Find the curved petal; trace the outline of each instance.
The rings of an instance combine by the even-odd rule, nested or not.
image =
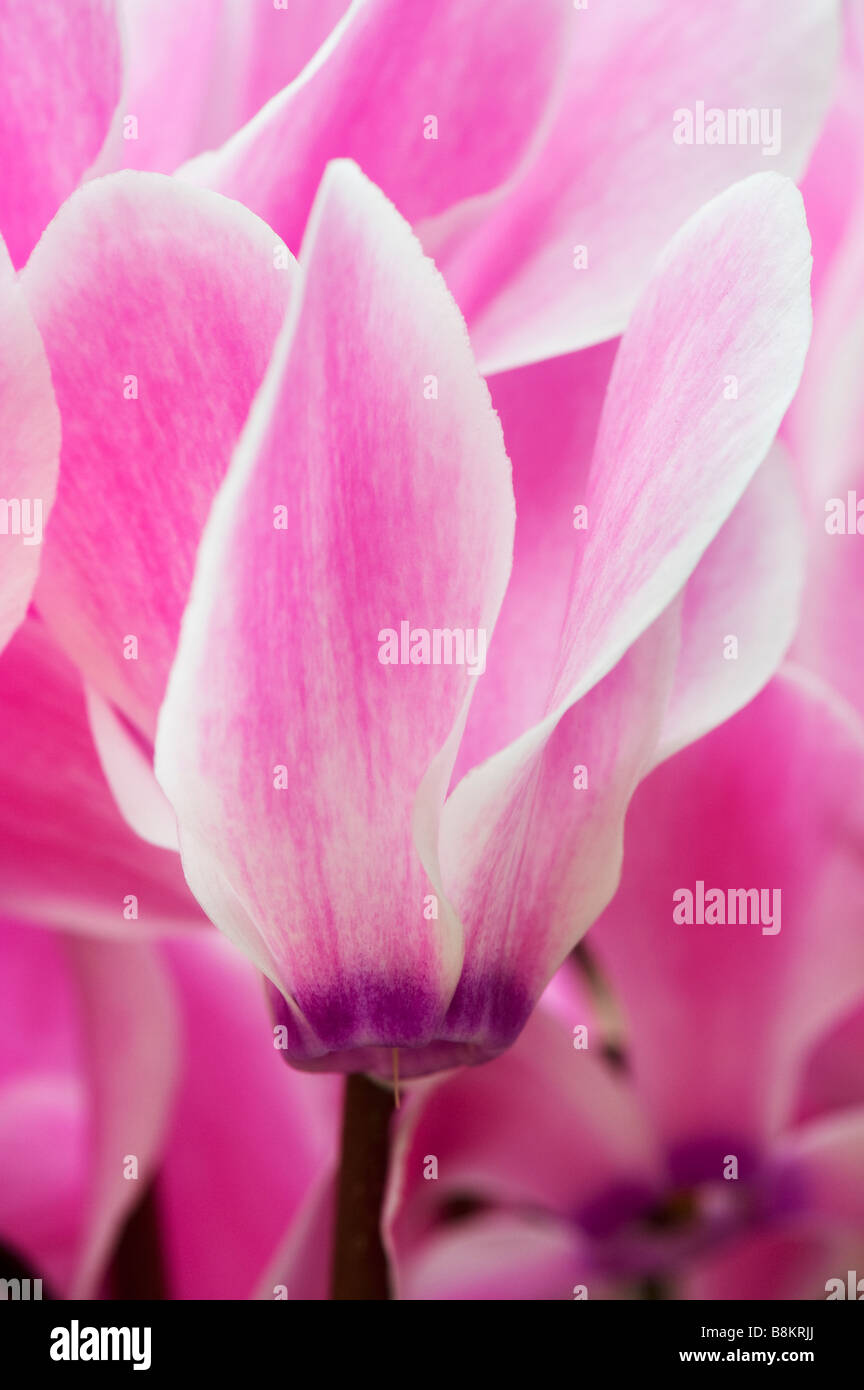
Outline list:
[[[167,173],[201,151],[219,146],[300,72],[348,6],[348,0],[292,0],[278,8],[271,0],[252,4],[244,0],[121,0],[120,9],[124,56],[124,81],[122,98],[111,131],[93,171],[100,174],[126,167]]]
[[[308,1077],[286,1068],[275,1045],[260,976],[217,932],[203,940],[166,943],[163,948],[176,986],[184,1040],[184,1061],[173,1118],[166,1138],[159,1175],[160,1210],[163,1214],[171,1297],[182,1299],[243,1299],[251,1296],[282,1230],[292,1227],[321,1172],[336,1163],[340,1091],[336,1078]],[[224,1224],[212,1219],[221,1210],[233,1235],[226,1241]]]
[[[287,253],[271,230],[238,205],[156,174],[122,173],[92,182],[67,202],[42,239],[21,279],[44,341],[63,423],[61,478],[36,603],[58,640],[95,688],[152,739],[192,574],[199,536],[283,320],[293,273]]]
[[[453,779],[458,779],[543,717],[556,665],[561,628],[566,614],[571,574],[576,556],[585,542],[585,530],[578,527],[575,509],[585,501],[588,475],[605,393],[618,344],[614,342],[491,377],[489,384],[494,407],[498,411],[512,464],[517,517],[512,572],[488,655],[486,670],[472,701]]]
[[[45,0],[37,5],[2,0],[0,7],[0,87],[4,94],[0,118],[0,165],[4,170],[0,195],[0,229],[16,265],[21,266],[58,207],[76,187],[96,157],[107,134],[121,86],[121,56],[113,0],[80,0],[72,7],[63,0]]]
[[[0,1082],[0,1142],[4,1179],[0,1189],[0,1229],[3,1241],[22,1251],[39,1276],[47,1279],[55,1296],[93,1298],[103,1277],[117,1231],[151,1173],[172,1099],[176,1062],[173,1003],[161,965],[150,947],[89,941],[4,921],[0,927],[3,1046]],[[137,1181],[126,1176],[130,1156],[138,1160]]]
[[[768,0],[755,9],[749,0],[732,0],[724,6],[722,27],[711,10],[684,0],[651,0],[638,6],[590,5],[572,15],[577,32],[560,102],[535,158],[506,186],[419,229],[467,317],[483,371],[497,371],[595,343],[622,331],[662,245],[695,209],[733,183],[767,168],[795,176],[802,171],[829,101],[837,46],[837,7],[829,0],[803,0],[791,10],[785,0]],[[742,116],[748,133],[738,135]]]
[[[88,1091],[90,1149],[86,1236],[69,1297],[93,1298],[123,1219],[137,1201],[138,1184],[145,1185],[155,1170],[169,1119],[179,1063],[175,1002],[163,967],[152,946],[92,940],[70,936],[65,939],[81,1004]],[[129,1179],[125,1170],[129,1156],[137,1158],[137,1179]]]
[[[45,352],[4,245],[0,239],[0,436],[2,443],[0,463],[0,650],[24,618],[39,569],[44,528],[55,497],[60,446],[60,423]]]
[[[528,1216],[505,1213],[485,1213],[436,1232],[420,1249],[403,1274],[399,1296],[402,1301],[545,1301],[573,1299],[574,1285],[583,1285],[596,1297],[590,1264],[575,1226],[543,1215]]]
[[[679,614],[669,605],[730,513],[767,452],[798,379],[809,333],[808,244],[799,195],[788,180],[766,174],[737,185],[699,211],[670,243],[615,355],[586,492],[588,530],[576,562],[559,644],[558,666],[543,720],[462,780],[448,800],[442,824],[442,861],[447,889],[466,928],[466,964],[447,1024],[458,1035],[482,1033],[499,1048],[511,1042],[549,977],[609,900],[618,879],[623,818],[632,791],[654,755],[677,656]],[[731,377],[740,387],[735,399],[723,392]]]
[[[835,1023],[817,1040],[802,1070],[799,1086],[799,1098],[793,1117],[801,1122],[827,1115],[837,1110],[864,1105],[864,1078],[860,1061],[864,1053],[864,1002],[856,1004],[847,1015]]]
[[[420,1047],[432,1040],[458,973],[462,941],[445,901],[438,920],[424,916],[424,899],[434,893],[434,833],[474,678],[469,672],[471,636],[483,646],[507,582],[513,534],[513,499],[501,434],[457,310],[403,220],[354,166],[337,162],[326,175],[301,258],[302,290],[207,528],[157,738],[157,775],[177,814],[185,869],[194,891],[213,918],[285,992],[289,1057],[339,1068],[343,1049],[384,1047],[388,1076],[391,1046]],[[462,632],[466,650],[426,651],[427,664],[388,664],[387,628],[400,637],[404,624]],[[410,841],[413,815],[420,853]]]
[[[755,1153],[790,1113],[799,1067],[816,1036],[860,995],[864,981],[864,943],[859,924],[864,906],[862,752],[858,734],[838,717],[828,699],[787,676],[777,677],[745,710],[655,771],[638,790],[629,810],[621,887],[591,936],[591,943],[629,1020],[634,1077],[677,1159],[682,1181],[693,1177],[693,1164],[719,1173],[725,1153],[737,1154],[743,1176]],[[758,889],[758,900],[731,895]]]
[[[685,589],[682,618],[682,643],[658,761],[701,737],[747,704],[776,672],[795,635],[805,571],[804,529],[800,505],[785,450],[777,441],[734,510],[701,559]]]
[[[328,161],[341,156],[355,160],[410,221],[436,214],[459,200],[492,189],[517,167],[543,120],[572,38],[572,17],[561,0],[498,0],[493,7],[484,0],[436,0],[435,5],[418,5],[415,0],[356,0],[305,71],[220,150],[200,156],[181,171],[183,177],[238,199],[267,220],[296,253],[313,198]]]
[[[144,843],[125,823],[106,783],[92,741],[79,677],[50,639],[41,621],[29,618],[0,657],[0,910],[17,919],[102,935],[141,939],[161,932],[206,927],[206,920],[185,884],[178,854]]]

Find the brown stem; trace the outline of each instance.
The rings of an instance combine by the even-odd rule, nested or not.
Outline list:
[[[331,1299],[341,1301],[383,1301],[389,1298],[388,1266],[380,1234],[380,1216],[387,1173],[389,1124],[393,1109],[393,1093],[356,1073],[346,1078],[344,1098],[340,1176],[332,1260]]]
[[[114,1300],[146,1301],[167,1299],[166,1276],[161,1250],[159,1209],[156,1182],[151,1182],[145,1189],[138,1204],[131,1212],[118,1239],[110,1270],[111,1293]]]
[[[602,1054],[609,1064],[618,1070],[626,1071],[628,1067],[624,1021],[610,984],[593,953],[583,940],[572,950],[571,957],[582,975],[594,1004],[603,1036]]]

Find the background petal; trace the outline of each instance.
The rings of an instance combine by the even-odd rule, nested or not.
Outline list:
[[[37,604],[60,643],[96,689],[152,739],[193,569],[199,534],[264,371],[287,305],[292,275],[290,258],[278,269],[276,251],[288,255],[271,230],[238,205],[155,174],[123,173],[95,181],[69,200],[44,236],[22,277],[27,298],[45,343],[63,424],[61,478],[52,526],[48,532]]]

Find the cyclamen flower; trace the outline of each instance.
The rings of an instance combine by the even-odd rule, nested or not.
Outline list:
[[[860,1072],[860,999],[864,973],[862,843],[862,746],[853,725],[827,689],[790,669],[743,712],[657,770],[636,793],[632,804],[621,889],[590,935],[590,949],[620,1010],[626,1071],[603,1057],[604,1019],[578,985],[559,980],[512,1050],[487,1067],[422,1084],[411,1096],[399,1121],[385,1218],[397,1296],[406,1299],[602,1299],[656,1296],[683,1299],[823,1299],[862,1264],[864,1220],[860,1178],[864,1159],[864,1100]],[[674,892],[699,877],[710,883],[776,885],[783,894],[783,930],[767,937],[753,923],[685,925],[673,919]]]
[[[274,234],[238,206],[154,175],[114,175],[78,192],[54,220],[21,280],[44,343],[65,428],[61,480],[35,600],[47,624],[89,680],[97,742],[122,806],[140,801],[140,748],[158,729],[157,770],[177,818],[186,875],[206,914],[245,948],[283,994],[288,1055],[300,1064],[390,1073],[393,1048],[405,1049],[404,1075],[492,1055],[514,1039],[551,974],[615,889],[626,800],[657,750],[672,680],[679,685],[666,741],[691,737],[701,658],[670,605],[762,462],[798,379],[809,330],[807,233],[795,188],[774,174],[746,181],[704,208],[669,245],[621,342],[607,387],[585,497],[591,523],[570,578],[574,540],[552,580],[525,555],[502,612],[503,642],[492,635],[509,572],[514,507],[504,441],[453,303],[399,216],[351,165],[330,167],[296,271],[273,260]],[[473,681],[463,666],[382,666],[377,634],[406,617],[423,626],[489,632],[489,697],[520,660],[514,632],[527,610],[542,634],[517,713],[501,698],[496,717],[516,728],[478,732],[496,754],[445,798],[467,714]],[[701,633],[697,610],[731,585],[748,594],[746,570],[725,560],[722,545],[708,556],[683,625]],[[706,727],[753,692],[734,688],[695,716]],[[221,477],[269,353],[273,358],[220,490]],[[778,595],[765,588],[766,612],[747,596],[756,623],[775,624]],[[159,823],[150,789],[148,838],[170,844],[170,820]],[[732,410],[722,385],[731,371],[743,388]],[[589,788],[574,792],[573,765],[590,768]],[[128,399],[119,360],[140,388]],[[429,373],[439,382],[437,399],[423,394]],[[138,660],[125,659],[129,634],[138,640]]]
[[[278,988],[289,1057],[304,1065],[390,1072],[392,1048],[406,1049],[405,1073],[491,1056],[514,1039],[549,976],[614,891],[626,801],[653,757],[707,729],[759,688],[783,649],[775,637],[723,692],[705,697],[700,640],[705,606],[747,592],[719,541],[679,613],[666,612],[762,463],[798,380],[808,333],[807,238],[797,194],[777,173],[727,185],[763,164],[757,150],[728,145],[685,177],[665,116],[683,62],[732,107],[757,89],[778,103],[794,69],[795,91],[779,167],[800,168],[827,98],[835,38],[830,6],[809,2],[752,66],[740,62],[740,34],[753,28],[747,5],[729,7],[722,54],[688,7],[670,1],[638,19],[579,13],[561,3],[417,7],[400,0],[364,0],[305,13],[278,59],[268,57],[278,13],[242,22],[243,43],[232,49],[228,5],[201,16],[207,39],[181,120],[153,129],[197,29],[129,3],[118,45],[107,5],[92,5],[86,45],[68,44],[70,94],[86,68],[95,87],[74,141],[52,149],[56,177],[42,200],[27,201],[36,149],[19,135],[37,35],[10,10],[22,72],[7,138],[19,172],[18,195],[3,214],[20,261],[43,229],[47,206],[90,177],[62,206],[27,261],[20,283],[45,349],[62,424],[60,484],[34,601],[51,632],[84,675],[93,734],[119,804],[135,829],[163,850],[180,845],[187,877],[207,915],[240,944]],[[515,484],[525,525],[508,588],[514,518],[506,445],[472,356],[496,371],[607,338],[630,320],[606,389],[603,350],[588,369],[605,401],[588,482],[582,456],[524,457]],[[377,633],[402,623],[490,636],[490,668],[472,716],[472,679],[463,666],[384,668],[375,659]],[[792,604],[764,585],[752,621],[785,635]],[[196,96],[224,63],[235,76],[231,103],[209,114]],[[372,183],[332,155],[353,156],[408,217],[445,276],[438,278],[399,215]],[[591,275],[579,277],[570,260],[574,219],[591,245]],[[494,391],[517,433],[519,384],[506,374]],[[559,368],[541,366],[531,410],[560,386]],[[489,119],[489,92],[512,80],[519,98]],[[176,169],[177,178],[135,172],[92,178],[125,162]],[[357,86],[381,62],[389,65],[373,96],[358,104]],[[147,767],[159,723],[158,773],[173,810],[164,807]],[[583,486],[589,532],[575,538],[568,521]],[[52,6],[52,75],[68,17]],[[553,556],[543,554],[544,524],[557,531]],[[161,45],[158,19],[179,41]],[[575,767],[590,780],[574,797]]]

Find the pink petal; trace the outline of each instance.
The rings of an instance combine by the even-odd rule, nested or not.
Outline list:
[[[70,1293],[71,1298],[94,1297],[116,1234],[155,1170],[168,1121],[178,1066],[178,1042],[173,999],[163,967],[150,946],[110,942],[71,936],[66,940],[81,1000],[90,1109],[89,1197],[86,1209],[87,1235]],[[138,1180],[127,1179],[124,1170],[129,1155],[138,1158]]]
[[[24,617],[39,568],[42,536],[55,495],[60,444],[60,424],[45,353],[3,242],[0,239],[0,434],[3,440],[0,467],[0,642],[1,649]]]
[[[862,1246],[860,1237],[833,1229],[826,1230],[817,1224],[797,1221],[749,1234],[698,1262],[688,1273],[681,1285],[679,1296],[682,1300],[715,1301],[760,1300],[813,1301],[826,1299],[826,1281],[834,1276],[846,1279],[847,1270],[860,1264]]]
[[[587,533],[574,527],[574,509],[585,500],[588,474],[602,406],[617,346],[615,342],[491,377],[492,401],[501,418],[507,449],[512,462],[517,521],[512,572],[487,659],[487,668],[473,698],[454,776],[458,778],[543,718],[557,660],[561,627],[566,616],[572,570]]]
[[[595,1289],[589,1263],[575,1226],[538,1214],[531,1216],[489,1212],[440,1231],[427,1242],[407,1270],[399,1295],[403,1301],[539,1301],[572,1300],[574,1285]]]
[[[284,314],[293,274],[273,261],[281,245],[270,230],[240,206],[157,175],[125,173],[98,180],[78,192],[61,210],[31,259],[22,280],[45,344],[63,423],[61,480],[37,595],[39,607],[58,640],[100,694],[109,699],[146,735],[152,737],[188,591],[200,532],[263,373]],[[138,657],[131,657],[130,636],[138,639]]]
[[[677,654],[678,614],[667,609],[738,500],[766,452],[797,382],[809,332],[808,245],[799,196],[789,181],[767,174],[737,185],[698,213],[670,243],[619,347],[609,380],[587,488],[588,530],[571,582],[554,683],[549,684],[544,719],[459,784],[445,807],[442,846],[445,881],[467,931],[465,965],[448,1020],[451,1036],[481,1033],[500,1049],[512,1040],[552,972],[609,900],[618,878],[623,817],[631,794],[655,749]],[[588,787],[580,789],[571,778],[578,767],[587,769]],[[730,375],[740,384],[737,400],[723,395]]]
[[[122,166],[170,172],[197,152],[220,145],[300,72],[348,6],[348,0],[292,0],[280,10],[269,0],[252,4],[245,0],[124,0],[121,7],[125,65],[123,94],[110,136],[96,167],[100,174]]]
[[[86,1088],[83,1067],[79,1011],[61,942],[54,933],[0,922],[0,1032],[0,1171],[0,1242],[18,1252],[36,1273],[56,1290],[67,1288],[85,1235],[82,1208],[87,1182]]]
[[[329,159],[346,156],[356,161],[411,221],[441,212],[458,201],[492,190],[520,165],[556,91],[572,35],[572,17],[558,0],[500,0],[492,7],[484,0],[437,0],[434,5],[419,5],[413,0],[370,0],[353,4],[309,67],[220,150],[205,154],[185,167],[182,176],[240,200],[270,223],[296,253],[318,184]],[[437,136],[423,135],[430,117],[437,122]]]
[[[776,442],[730,517],[700,560],[685,590],[682,627],[682,646],[658,759],[669,755],[723,722],[750,701],[777,670],[795,634],[804,577],[805,557],[801,511],[785,450]]]
[[[695,208],[745,176],[770,169],[795,176],[803,169],[830,95],[837,46],[836,8],[824,0],[804,0],[791,11],[785,0],[768,0],[755,10],[749,0],[733,0],[724,6],[722,27],[710,8],[675,0],[636,6],[593,5],[572,14],[577,29],[562,98],[535,158],[523,167],[522,174],[475,203],[420,229],[468,319],[479,360],[491,372],[558,354],[616,335],[625,325],[660,248]],[[764,111],[769,141],[710,145],[675,142],[675,127],[684,130],[675,113],[705,108]],[[771,147],[772,112],[780,112],[779,149],[765,156]],[[575,249],[587,248],[586,268],[574,268]]]
[[[0,931],[3,1043],[0,1082],[0,1145],[5,1179],[0,1187],[0,1238],[21,1251],[38,1274],[49,1281],[55,1294],[71,1298],[94,1297],[104,1275],[116,1233],[150,1177],[171,1100],[175,1064],[173,1006],[159,962],[149,947],[85,940],[3,922]],[[123,1176],[130,1156],[138,1158],[138,1180]]]
[[[604,407],[587,493],[589,531],[574,581],[566,633],[566,663],[557,688],[589,688],[669,603],[732,510],[764,457],[798,383],[809,337],[809,243],[800,196],[789,181],[768,173],[742,182],[702,208],[668,244],[617,352]],[[725,395],[730,378],[737,384],[737,399]]]
[[[165,947],[179,996],[184,1033],[184,1063],[173,1121],[165,1145],[159,1180],[160,1209],[164,1220],[171,1298],[248,1299],[275,1249],[281,1231],[290,1228],[322,1171],[336,1162],[340,1087],[335,1078],[309,1078],[286,1067],[275,1045],[260,976],[215,932],[203,940],[171,943]],[[213,1217],[223,1211],[233,1236],[226,1240],[224,1224]]]
[[[512,1044],[553,972],[607,904],[617,887],[625,813],[634,789],[650,762],[660,736],[678,651],[680,616],[675,605],[629,650],[613,671],[561,715],[557,711],[462,780],[446,802],[441,831],[441,860],[445,886],[467,931],[462,974],[446,1018],[446,1037],[474,1040],[490,1055]]]
[[[207,528],[157,739],[157,774],[177,814],[186,874],[207,912],[285,992],[290,1057],[310,1060],[353,1047],[381,1048],[390,1074],[390,1048],[431,1042],[459,971],[459,928],[443,899],[437,925],[423,916],[426,895],[436,893],[435,828],[474,679],[463,665],[383,665],[379,632],[401,625],[491,630],[507,579],[512,545],[513,499],[499,425],[474,366],[461,317],[405,224],[355,166],[339,162],[328,169],[301,259],[302,290]],[[430,376],[438,382],[438,399],[423,395]],[[279,767],[287,769],[291,789],[278,789]],[[412,815],[420,850],[411,844]]]
[[[4,173],[0,195],[0,228],[15,264],[21,266],[59,205],[73,191],[101,149],[119,96],[121,80],[121,58],[113,0],[77,0],[73,6],[62,0],[46,0],[36,5],[5,0],[0,5],[0,86],[4,94],[0,119],[0,160]]]
[[[806,1210],[843,1230],[858,1232],[864,1249],[864,1117],[864,1107],[860,1106],[840,1114],[825,1116],[821,1120],[799,1128],[792,1132],[781,1146],[776,1160],[779,1181],[788,1183]]]
[[[800,1081],[798,1103],[795,1110],[795,1119],[802,1121],[819,1117],[844,1108],[864,1105],[864,1074],[861,1067],[861,1059],[864,1054],[864,1000],[818,1039],[805,1064]]]
[[[787,677],[777,678],[740,714],[656,770],[637,792],[629,812],[621,887],[591,937],[591,944],[608,973],[629,1022],[634,1076],[663,1136],[677,1153],[683,1181],[696,1143],[710,1153],[719,1173],[725,1153],[738,1154],[744,1172],[757,1150],[790,1112],[797,1074],[808,1047],[831,1020],[840,1017],[864,987],[862,836],[862,750],[855,731],[840,719],[823,694]],[[759,921],[724,925],[672,920],[685,889],[692,893],[695,916],[698,883],[723,892],[726,918],[729,889],[766,889],[765,914]],[[774,929],[775,894],[779,891],[779,932]]]
[[[0,657],[0,911],[18,919],[112,936],[145,938],[157,932],[203,927],[207,924],[186,886],[178,855],[145,843],[127,827],[106,784],[91,738],[83,694],[77,674],[50,640],[42,623],[29,618]]]
[[[467,1200],[494,1211],[542,1215],[577,1225],[580,1217],[596,1211],[610,1189],[652,1194],[660,1180],[659,1162],[647,1127],[633,1100],[632,1091],[598,1056],[599,1036],[586,1009],[573,1014],[567,1028],[538,1008],[513,1048],[487,1066],[467,1069],[443,1079],[424,1083],[411,1092],[399,1120],[392,1152],[388,1194],[384,1211],[384,1228],[392,1257],[398,1297],[414,1297],[413,1288],[427,1277],[426,1260],[441,1268],[429,1247],[448,1244],[448,1208]],[[578,1051],[573,1044],[573,1028],[588,1023],[588,1049]],[[430,1157],[437,1159],[437,1178],[427,1178]],[[577,1272],[559,1296],[570,1298]]]

